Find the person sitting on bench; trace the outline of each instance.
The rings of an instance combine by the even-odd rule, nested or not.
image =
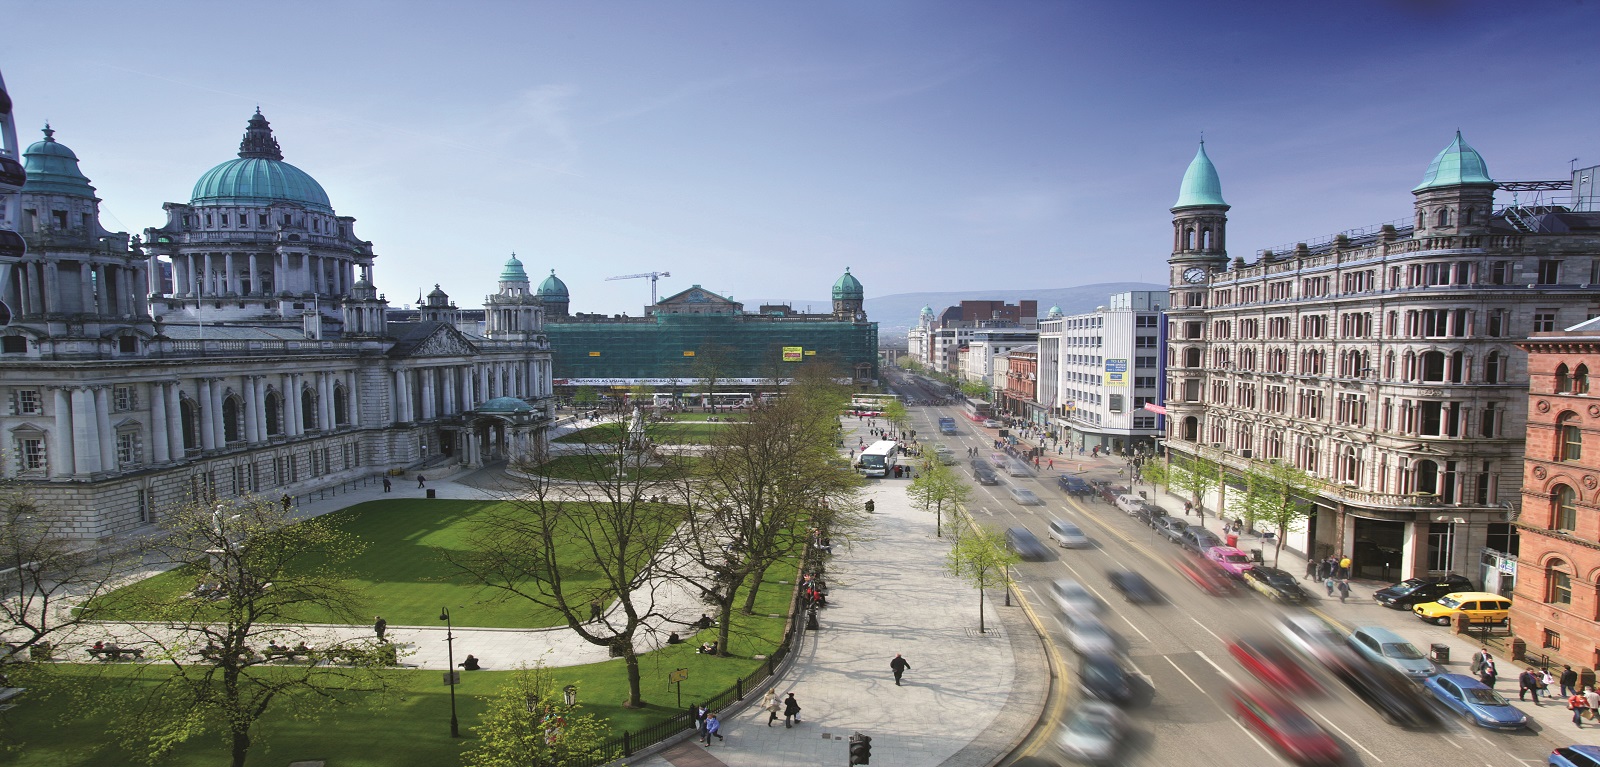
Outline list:
[[[668,645],[684,643],[682,639],[677,632],[672,632],[667,639],[667,643]]]
[[[715,623],[708,614],[703,613],[699,620],[694,624],[697,628],[702,630],[710,628]]]

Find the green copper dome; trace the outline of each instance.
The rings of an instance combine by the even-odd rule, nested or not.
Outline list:
[[[328,196],[318,182],[302,170],[283,161],[283,156],[265,118],[257,111],[251,118],[237,159],[227,161],[207,171],[195,184],[191,198],[191,205],[266,205],[278,201],[294,202],[322,212],[334,213]]]
[[[934,312],[930,305],[925,305],[920,312],[920,316],[925,317],[934,317]]]
[[[1183,178],[1178,199],[1173,208],[1205,206],[1228,207],[1221,195],[1220,182],[1216,169],[1207,155],[1202,140],[1196,155],[1189,166]]]
[[[1486,163],[1478,152],[1464,142],[1458,130],[1451,144],[1438,154],[1431,163],[1421,184],[1413,189],[1414,193],[1434,188],[1472,184],[1494,184],[1487,171]]]
[[[1064,316],[1061,309],[1058,305],[1054,305],[1048,310],[1047,317],[1052,319],[1056,318],[1060,318]]]
[[[516,282],[525,283],[529,282],[529,278],[524,269],[522,262],[513,254],[506,263],[499,278],[499,282]]]
[[[44,139],[29,146],[23,153],[26,177],[22,191],[39,194],[59,194],[91,198],[95,198],[95,190],[79,168],[78,159],[70,149],[53,138],[54,130],[47,125],[43,128]]]
[[[847,266],[844,274],[837,280],[832,289],[832,300],[862,300],[864,296],[864,290],[862,285],[852,274]]]
[[[544,298],[565,298],[569,297],[567,286],[555,274],[555,270],[552,269],[549,276],[541,283],[537,291],[537,295]]]

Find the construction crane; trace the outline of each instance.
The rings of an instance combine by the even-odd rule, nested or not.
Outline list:
[[[671,277],[670,272],[651,272],[645,273],[611,277],[605,279],[608,281],[629,279],[648,278],[651,282],[651,307],[657,303],[657,280],[661,277]]]

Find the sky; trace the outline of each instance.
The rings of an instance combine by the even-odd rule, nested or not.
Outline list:
[[[849,266],[871,297],[913,291],[1054,288],[1109,281],[1164,282],[1171,245],[1170,207],[1202,134],[1231,208],[1228,241],[1234,257],[1412,216],[1410,190],[1458,128],[1499,180],[1567,179],[1571,165],[1600,165],[1595,2],[1137,2],[873,0],[620,2],[88,2],[8,3],[0,63],[25,146],[48,119],[102,196],[102,224],[132,234],[164,223],[163,202],[185,202],[202,172],[235,156],[247,119],[259,104],[290,163],[314,176],[377,254],[374,282],[396,307],[439,284],[460,307],[478,307],[513,251],[537,282],[553,268],[571,289],[573,311],[638,314],[649,300],[649,281],[606,278],[660,270],[663,296],[696,284],[751,305],[770,300],[826,302],[832,282]]]

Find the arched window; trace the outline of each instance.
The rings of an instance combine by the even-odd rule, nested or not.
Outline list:
[[[265,419],[265,430],[268,436],[281,436],[283,432],[282,414],[283,406],[282,398],[278,392],[269,389],[264,403]]]
[[[1317,444],[1313,437],[1302,437],[1296,452],[1296,467],[1304,471],[1313,472],[1317,470],[1319,455]]]
[[[1437,227],[1445,227],[1449,226],[1450,214],[1448,209],[1440,209],[1437,213]]]
[[[1582,437],[1577,414],[1569,411],[1560,415],[1557,420],[1558,455],[1557,460],[1566,461],[1579,461],[1582,457]]]
[[[313,390],[305,387],[301,392],[302,426],[306,431],[318,429],[317,399]]]
[[[335,384],[333,392],[333,399],[334,421],[336,425],[347,425],[350,423],[348,410],[348,401],[346,389],[342,384]]]
[[[1467,226],[1473,224],[1473,209],[1469,208],[1463,210],[1462,215],[1462,225]]]
[[[1283,445],[1282,432],[1278,430],[1274,429],[1268,431],[1266,439],[1266,457],[1270,459],[1281,459],[1283,456]]]
[[[1199,425],[1198,418],[1194,416],[1189,416],[1184,419],[1183,423],[1182,438],[1186,441],[1194,442],[1198,440],[1198,433]]]
[[[1195,250],[1195,230],[1191,228],[1186,228],[1184,231],[1184,250]]]
[[[1426,228],[1426,223],[1425,212],[1418,210],[1416,228],[1420,230]]]
[[[1191,347],[1184,350],[1185,359],[1184,366],[1190,368],[1199,368],[1203,366],[1202,359],[1202,353],[1200,349],[1195,347]]]
[[[1555,372],[1555,387],[1554,391],[1557,393],[1570,393],[1572,388],[1569,370],[1565,363],[1559,365]]]
[[[230,443],[237,442],[243,439],[243,409],[238,396],[230,396],[224,399],[222,410],[224,424],[224,441]]]
[[[196,402],[185,395],[180,401],[180,413],[183,447],[186,452],[200,449],[201,443],[199,432],[200,426],[200,419],[199,408]]]
[[[1502,360],[1499,351],[1492,351],[1487,354],[1485,360],[1485,382],[1490,383],[1499,383],[1502,379]]]
[[[1572,575],[1567,571],[1569,567],[1565,561],[1560,559],[1553,559],[1545,565],[1546,585],[1545,603],[1561,605],[1572,605]]]
[[[1438,464],[1431,460],[1420,460],[1413,465],[1413,485],[1415,492],[1433,494],[1438,493]]]
[[[1573,488],[1564,484],[1558,484],[1552,490],[1552,510],[1551,529],[1571,531],[1576,529],[1577,509],[1577,495]]]
[[[1584,394],[1588,393],[1588,371],[1586,365],[1580,364],[1573,372],[1571,382],[1571,391],[1575,394]]]
[[[1213,241],[1212,230],[1208,228],[1202,230],[1201,235],[1201,248],[1204,250],[1209,250],[1213,248]]]
[[[1340,478],[1348,482],[1359,483],[1361,478],[1362,461],[1354,446],[1345,446],[1341,457]]]

